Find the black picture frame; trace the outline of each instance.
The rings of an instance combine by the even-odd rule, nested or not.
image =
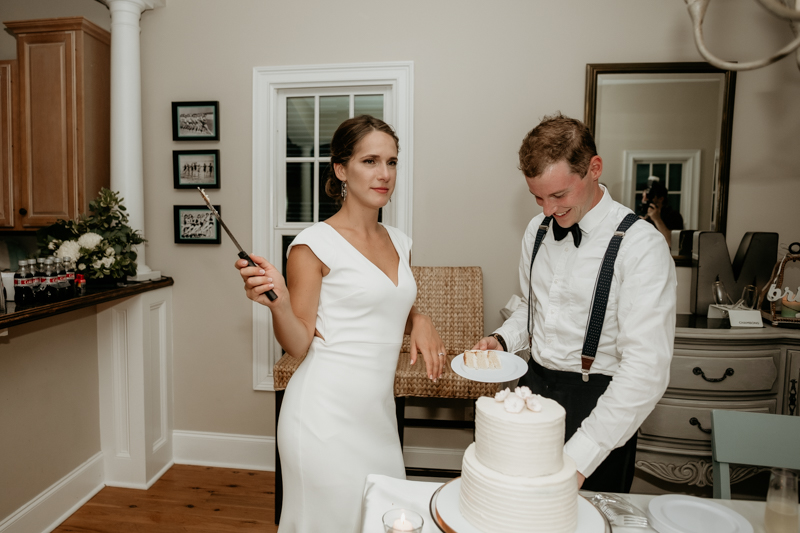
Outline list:
[[[220,140],[219,101],[195,101],[193,102],[172,102],[172,125],[173,141],[216,141]]]
[[[173,155],[173,177],[175,189],[194,189],[198,187],[206,189],[220,189],[220,150],[174,150]]]
[[[206,205],[174,205],[174,238],[176,244],[220,244],[222,230],[218,221]],[[221,212],[220,205],[213,205],[217,212]]]

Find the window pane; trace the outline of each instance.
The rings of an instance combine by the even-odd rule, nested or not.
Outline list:
[[[324,96],[320,97],[320,113],[319,120],[320,130],[319,134],[320,150],[320,156],[325,157],[330,156],[330,144],[333,134],[341,123],[349,118],[349,95],[343,96]]]
[[[370,115],[376,118],[383,120],[383,95],[360,95],[354,97],[354,115],[358,116],[363,114]]]
[[[638,206],[642,203],[643,194],[642,193],[638,193],[636,194],[635,195],[635,205]]]
[[[314,97],[291,97],[287,99],[287,137],[286,141],[287,149],[286,157],[306,157],[314,155]]]
[[[661,183],[664,184],[666,183],[666,169],[667,165],[664,163],[659,164],[653,163],[652,175],[661,178]]]
[[[682,185],[682,163],[673,163],[669,165],[669,173],[668,190],[673,191],[681,191]]]
[[[650,175],[650,164],[640,163],[636,165],[636,191],[644,191],[647,187],[647,180]]]
[[[287,163],[286,170],[286,222],[313,222],[313,163],[308,162],[304,163]]]
[[[680,212],[681,194],[668,194],[668,202],[671,208],[676,212]]]
[[[325,186],[327,182],[329,163],[320,162],[319,195],[319,221],[323,221],[327,219],[338,211],[339,207],[336,203],[335,199],[329,197],[325,191]]]

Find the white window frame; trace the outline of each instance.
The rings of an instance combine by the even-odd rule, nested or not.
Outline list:
[[[628,207],[635,210],[635,179],[636,165],[641,162],[649,163],[656,159],[660,162],[683,163],[683,169],[681,195],[681,210],[684,220],[684,227],[691,228],[696,228],[698,219],[701,159],[701,150],[624,150],[623,155],[623,193]]]
[[[253,251],[265,253],[268,261],[281,268],[281,244],[279,236],[286,233],[285,224],[281,230],[278,217],[278,203],[284,199],[278,197],[278,177],[284,172],[279,167],[278,150],[284,140],[278,138],[280,114],[279,103],[279,91],[289,89],[332,87],[390,86],[391,105],[386,106],[391,116],[384,117],[385,121],[394,127],[400,142],[396,185],[392,200],[392,209],[385,210],[384,222],[412,235],[413,161],[413,62],[391,62],[254,68],[253,83],[253,150],[252,211]],[[255,390],[274,391],[273,366],[282,352],[274,336],[268,307],[253,303],[253,386]]]

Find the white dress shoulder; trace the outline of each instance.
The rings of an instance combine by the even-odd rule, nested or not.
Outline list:
[[[367,474],[380,474],[405,479],[405,468],[397,430],[393,392],[394,376],[408,315],[416,297],[416,284],[409,266],[411,239],[395,228],[385,226],[399,256],[397,285],[328,224],[321,222],[302,231],[289,246],[306,245],[331,271],[323,278],[315,327],[324,338],[314,337],[308,353],[287,385],[278,423],[277,434],[284,487],[284,496],[279,529],[281,533],[311,533],[331,530],[346,533],[360,531],[362,497]]]

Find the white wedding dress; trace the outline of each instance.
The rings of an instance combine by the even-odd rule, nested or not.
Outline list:
[[[367,474],[380,474],[405,479],[404,463],[397,430],[393,392],[394,376],[408,315],[416,297],[416,284],[409,266],[411,239],[395,228],[386,226],[399,257],[397,285],[328,224],[321,222],[302,231],[290,246],[306,244],[331,271],[323,278],[315,327],[324,338],[314,337],[307,355],[287,385],[278,423],[277,434],[284,487],[284,496],[279,533],[356,532],[360,530],[362,497]]]

